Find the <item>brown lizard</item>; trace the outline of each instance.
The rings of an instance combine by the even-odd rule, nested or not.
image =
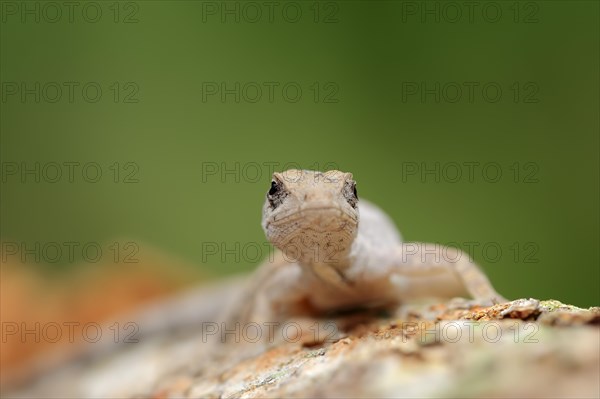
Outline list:
[[[448,298],[468,294],[481,303],[493,303],[506,301],[493,287],[484,273],[465,252],[455,248],[436,244],[405,242],[389,217],[380,209],[371,203],[359,198],[352,174],[334,170],[323,172],[303,170],[290,170],[274,174],[263,208],[262,226],[268,239],[280,252],[260,266],[249,286],[238,319],[244,322],[280,322],[290,317],[306,314],[325,314],[336,310],[382,304],[397,304],[407,300],[425,296]]]

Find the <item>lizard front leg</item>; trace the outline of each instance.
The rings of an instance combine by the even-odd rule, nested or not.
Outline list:
[[[497,292],[479,266],[463,251],[459,249],[438,244],[426,243],[402,243],[394,252],[393,259],[392,274],[409,277],[423,277],[422,290],[436,291],[436,278],[439,283],[437,288],[448,297],[450,292],[457,293],[467,291],[475,300],[488,301],[495,303],[508,301]],[[462,286],[457,287],[457,283]]]
[[[260,328],[262,342],[272,342],[274,330],[278,328],[289,317],[307,312],[305,300],[306,291],[302,284],[300,265],[286,259],[282,253],[277,251],[272,258],[265,260],[256,271],[247,285],[235,310],[230,313],[227,322],[231,324],[236,323],[243,328],[251,323]]]

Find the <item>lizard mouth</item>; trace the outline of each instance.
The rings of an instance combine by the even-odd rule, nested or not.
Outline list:
[[[356,233],[358,222],[358,217],[339,207],[333,206],[317,206],[313,205],[296,210],[280,218],[274,217],[267,227],[267,235],[270,241],[285,252],[292,253],[294,258],[303,259],[313,261],[315,256],[320,256],[324,258],[345,252],[349,247]]]
[[[273,220],[269,222],[269,225],[280,227],[286,225],[302,225],[315,230],[331,230],[326,227],[338,224],[341,229],[348,224],[357,224],[357,219],[355,215],[352,215],[340,208],[335,206],[310,206],[278,217],[274,215]]]

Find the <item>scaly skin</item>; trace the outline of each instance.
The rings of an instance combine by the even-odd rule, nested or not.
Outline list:
[[[435,244],[405,243],[393,223],[384,212],[371,203],[358,198],[352,174],[334,170],[326,172],[299,170],[289,170],[282,173],[275,173],[263,209],[262,225],[267,237],[280,251],[278,255],[264,263],[257,271],[246,295],[240,318],[246,322],[284,321],[288,317],[319,314],[356,307],[391,305],[422,296],[447,298],[469,294],[475,299],[484,303],[506,301],[493,287],[486,276],[467,254],[457,249]]]

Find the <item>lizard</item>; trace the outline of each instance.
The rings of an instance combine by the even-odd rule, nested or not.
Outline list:
[[[426,296],[446,298],[469,295],[482,303],[491,304],[507,301],[494,288],[480,267],[463,250],[438,244],[405,242],[390,217],[374,204],[358,197],[357,186],[352,174],[336,170],[323,172],[306,170],[292,169],[274,173],[265,200],[262,213],[262,227],[267,238],[278,250],[275,255],[259,266],[247,288],[240,308],[234,319],[246,324],[252,322],[278,322],[294,316],[326,314],[333,311],[375,304],[391,306],[413,299]]]

